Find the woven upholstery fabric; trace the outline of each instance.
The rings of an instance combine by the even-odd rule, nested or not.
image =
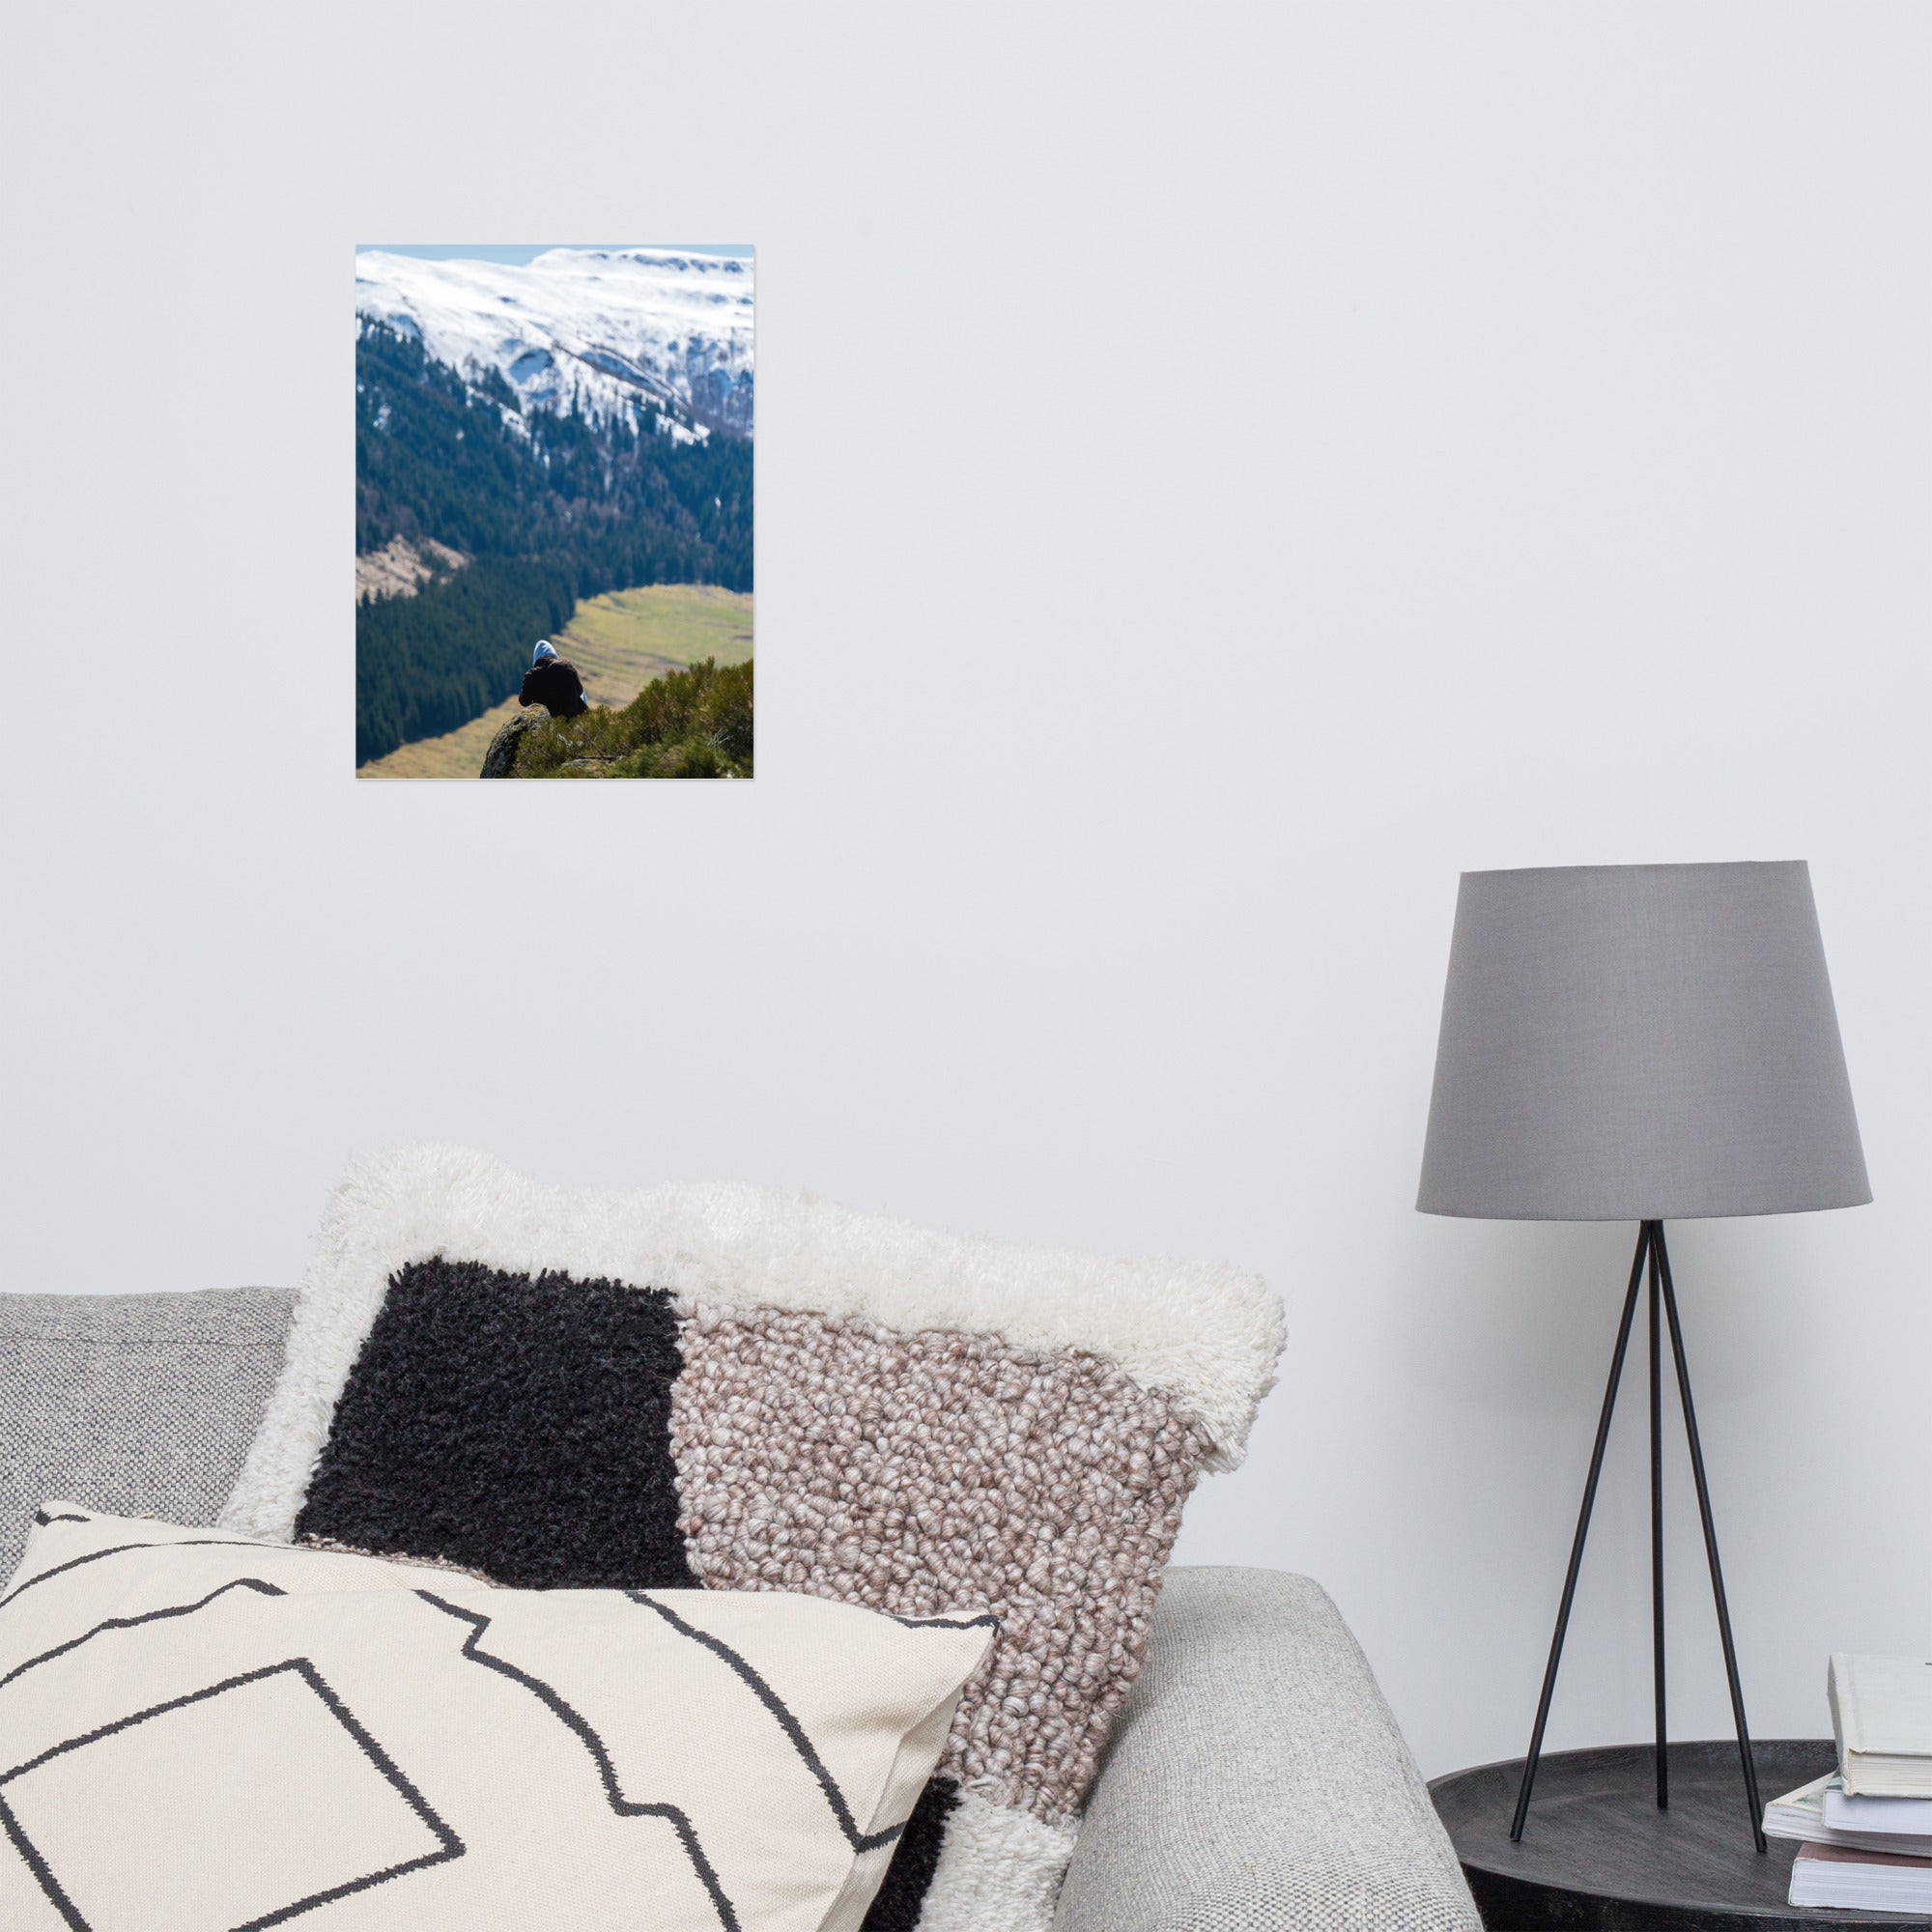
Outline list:
[[[1172,1568],[1152,1613],[1148,1665],[1125,1707],[1093,1798],[1062,1897],[1056,1932],[1180,1932],[1340,1926],[1476,1930],[1478,1923],[1451,1854],[1366,1663],[1329,1600],[1312,1581],[1256,1570]],[[118,1492],[128,1512],[206,1523],[234,1473],[281,1353],[292,1293],[249,1290],[150,1297],[0,1296],[0,1550],[11,1573],[35,1505],[62,1494],[107,1509]],[[927,1873],[895,1922],[914,1922]]]
[[[1481,1922],[1445,1832],[1362,1653],[1325,1593],[1308,1578],[1246,1568],[1173,1568],[1153,1620],[1150,1658],[1116,1731],[1060,1897],[1054,1932],[1481,1932]]]
[[[201,1524],[213,1521],[234,1482],[281,1363],[294,1295],[288,1291],[245,1289],[158,1295],[72,1296],[0,1294],[0,1578],[10,1575],[19,1559],[34,1509],[49,1496],[66,1496],[109,1513]]]

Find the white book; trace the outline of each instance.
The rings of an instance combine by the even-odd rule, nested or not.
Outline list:
[[[1932,1660],[1833,1654],[1828,1670],[1828,1689],[1844,1791],[1852,1796],[1932,1798]]]
[[[1914,1913],[1932,1905],[1932,1859],[1917,1859],[1825,1844],[1802,1844],[1794,1860],[1788,1897],[1793,1906]]]
[[[1889,1848],[1918,1856],[1932,1854],[1932,1798],[1911,1799],[1854,1795],[1847,1793],[1834,1773],[1823,1793],[1823,1816],[1826,1827],[1835,1833],[1852,1832],[1870,1836],[1895,1837],[1901,1841]]]
[[[1903,1811],[1932,1812],[1932,1801],[1845,1799],[1838,1773],[1833,1772],[1765,1805],[1763,1829],[1767,1836],[1918,1857],[1932,1857],[1932,1817],[1918,1818],[1923,1835],[1859,1824],[1868,1807],[1896,1807]],[[1838,1824],[1833,1817],[1834,1800],[1841,1812],[1849,1813],[1852,1822]]]

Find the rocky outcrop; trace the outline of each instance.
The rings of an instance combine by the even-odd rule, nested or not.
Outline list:
[[[518,753],[524,735],[547,719],[547,714],[538,708],[515,715],[495,734],[486,753],[479,775],[483,779],[513,777]]]
[[[357,603],[383,597],[414,595],[421,584],[441,571],[454,571],[472,561],[467,554],[426,538],[419,547],[397,535],[380,550],[358,554],[355,560]]]

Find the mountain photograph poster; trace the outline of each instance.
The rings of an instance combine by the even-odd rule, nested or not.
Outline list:
[[[382,245],[355,249],[355,771],[357,780],[753,778],[754,254],[749,246]]]

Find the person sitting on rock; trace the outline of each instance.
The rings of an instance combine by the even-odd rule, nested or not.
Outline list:
[[[579,673],[569,662],[560,658],[547,639],[536,643],[531,668],[525,673],[519,703],[525,707],[541,703],[553,718],[575,718],[589,709]]]

